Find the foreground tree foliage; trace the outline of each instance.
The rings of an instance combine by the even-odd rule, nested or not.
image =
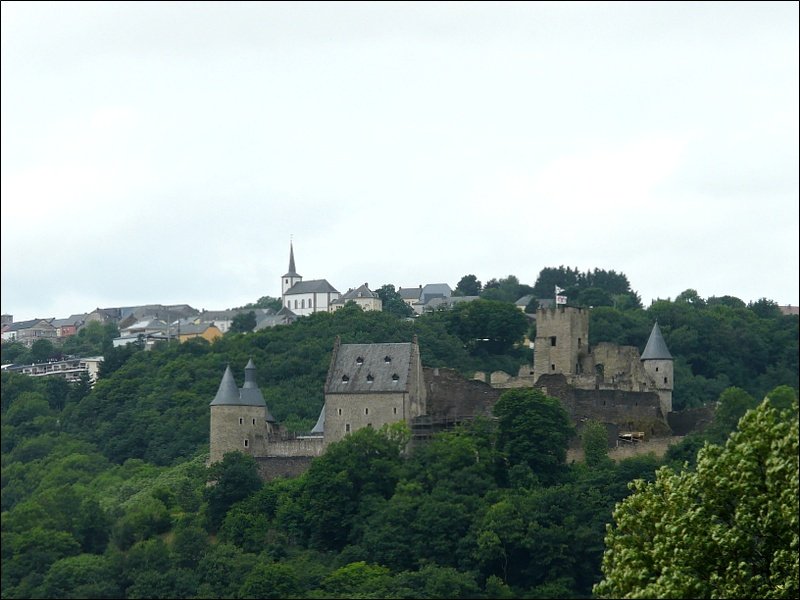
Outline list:
[[[593,588],[596,595],[611,598],[796,598],[800,590],[798,586],[799,489],[798,484],[798,406],[796,396],[792,408],[778,411],[767,398],[757,408],[746,413],[724,447],[707,445],[699,452],[696,470],[677,473],[666,467],[659,469],[655,483],[636,481],[633,485],[634,492],[614,510],[614,524],[608,528],[603,566],[604,579]]]

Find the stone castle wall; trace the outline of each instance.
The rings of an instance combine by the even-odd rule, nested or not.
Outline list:
[[[292,439],[280,440],[269,439],[265,451],[265,456],[277,458],[284,457],[310,457],[319,456],[324,453],[325,443],[323,436],[303,436]]]
[[[574,388],[568,382],[564,375],[546,375],[539,379],[536,386],[548,395],[559,399],[573,422],[579,422],[590,419],[602,422],[613,422],[623,429],[642,431],[649,435],[664,435],[670,433],[665,417],[662,413],[659,395],[654,392],[635,392],[613,389],[600,389],[590,390]]]
[[[310,456],[278,457],[270,457],[260,456],[255,458],[258,465],[258,471],[260,476],[263,480],[268,481],[280,477],[291,478],[299,476],[308,470],[314,457]]]
[[[452,369],[424,367],[423,371],[427,393],[428,415],[437,418],[443,417],[454,418],[459,418],[467,416],[490,416],[494,405],[502,391],[482,381],[465,379]]]
[[[268,431],[265,422],[266,416],[265,407],[224,405],[211,406],[210,425],[210,462],[216,462],[221,460],[226,452],[239,451],[252,456],[264,455],[265,449],[265,444]]]
[[[396,393],[374,393],[330,394],[326,397],[324,430],[326,443],[340,440],[347,434],[368,426],[378,429],[385,424],[403,421],[409,423],[413,417],[418,416],[413,409],[410,394],[406,392]]]

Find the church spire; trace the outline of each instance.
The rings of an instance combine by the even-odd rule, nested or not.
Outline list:
[[[293,251],[293,245],[290,240],[290,252],[289,265],[288,272],[282,277],[301,277],[296,271],[295,262]]]
[[[293,244],[290,238],[290,247],[289,268],[288,272],[281,277],[282,303],[284,307],[291,309],[291,307],[287,304],[286,295],[287,291],[291,289],[296,284],[302,281],[302,277],[296,271],[293,249]]]

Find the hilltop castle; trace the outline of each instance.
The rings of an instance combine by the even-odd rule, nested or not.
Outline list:
[[[593,418],[613,429],[646,430],[648,435],[669,433],[668,417],[672,410],[673,360],[656,322],[641,356],[635,347],[603,343],[588,347],[589,317],[588,309],[563,305],[538,309],[533,368],[524,367],[518,377],[492,375],[492,384],[464,379],[451,370],[422,368],[417,338],[410,343],[342,344],[337,337],[324,387],[324,403],[315,426],[308,435],[292,436],[273,418],[256,383],[256,368],[251,359],[246,366],[243,388],[237,388],[230,366],[226,368],[216,395],[211,403],[210,462],[220,461],[227,452],[240,451],[256,458],[265,477],[297,474],[305,470],[313,457],[323,454],[326,446],[361,428],[403,422],[408,424],[415,440],[422,440],[439,430],[481,415],[490,416],[492,407],[505,387],[536,387],[559,399],[575,424]]]

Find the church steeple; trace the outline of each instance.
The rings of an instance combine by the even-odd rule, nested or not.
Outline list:
[[[292,286],[301,281],[302,281],[302,277],[296,272],[295,261],[292,242],[290,240],[290,252],[288,272],[282,276],[282,283],[281,287],[283,296]]]

